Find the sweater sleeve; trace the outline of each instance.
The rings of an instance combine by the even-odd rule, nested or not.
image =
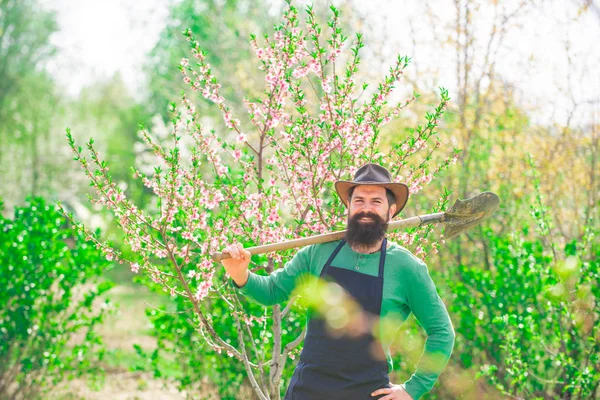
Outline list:
[[[268,276],[260,275],[250,272],[247,283],[241,288],[231,281],[234,287],[238,288],[240,292],[250,299],[263,305],[268,306],[281,303],[289,299],[290,295],[304,276],[309,273],[310,246],[302,249],[282,268],[275,271]]]
[[[412,398],[416,400],[432,389],[439,376],[450,358],[454,344],[455,335],[449,315],[443,302],[437,293],[435,285],[428,272],[426,264],[418,260],[413,271],[413,278],[407,292],[407,296],[409,307],[419,323],[424,329],[427,335],[424,350],[417,365],[416,371],[404,385],[405,389]]]

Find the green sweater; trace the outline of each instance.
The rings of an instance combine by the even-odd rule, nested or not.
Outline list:
[[[385,320],[398,321],[390,331],[388,323],[385,329],[381,330],[381,342],[387,356],[390,372],[393,367],[389,348],[402,324],[412,312],[427,334],[427,339],[415,373],[404,384],[406,390],[414,400],[431,390],[450,357],[454,343],[454,333],[452,324],[444,304],[438,295],[425,263],[401,246],[388,242],[384,274],[384,281],[381,317]],[[319,276],[326,262],[339,243],[338,241],[302,248],[285,267],[274,272],[268,276],[262,276],[251,272],[247,282],[240,290],[244,295],[263,305],[271,305],[287,301],[297,284],[301,284],[307,273],[313,276]],[[380,252],[369,254],[356,253],[346,243],[331,264],[337,267],[351,269],[372,276],[377,276],[380,256]]]

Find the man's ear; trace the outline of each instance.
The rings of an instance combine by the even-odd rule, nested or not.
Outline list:
[[[397,208],[396,204],[392,204],[389,209],[389,213],[388,218],[391,219],[395,213]]]

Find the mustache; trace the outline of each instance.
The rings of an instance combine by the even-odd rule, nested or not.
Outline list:
[[[357,214],[355,214],[352,218],[352,220],[356,221],[361,218],[371,218],[377,221],[384,222],[385,222],[382,217],[377,214],[370,212],[361,212]]]

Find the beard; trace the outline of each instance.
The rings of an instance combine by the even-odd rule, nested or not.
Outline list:
[[[361,212],[348,219],[347,226],[347,231],[345,235],[346,242],[353,248],[361,250],[369,249],[383,239],[387,230],[389,221],[386,221],[378,215],[374,213]],[[363,222],[359,221],[362,217],[367,217],[373,220],[369,222]]]

